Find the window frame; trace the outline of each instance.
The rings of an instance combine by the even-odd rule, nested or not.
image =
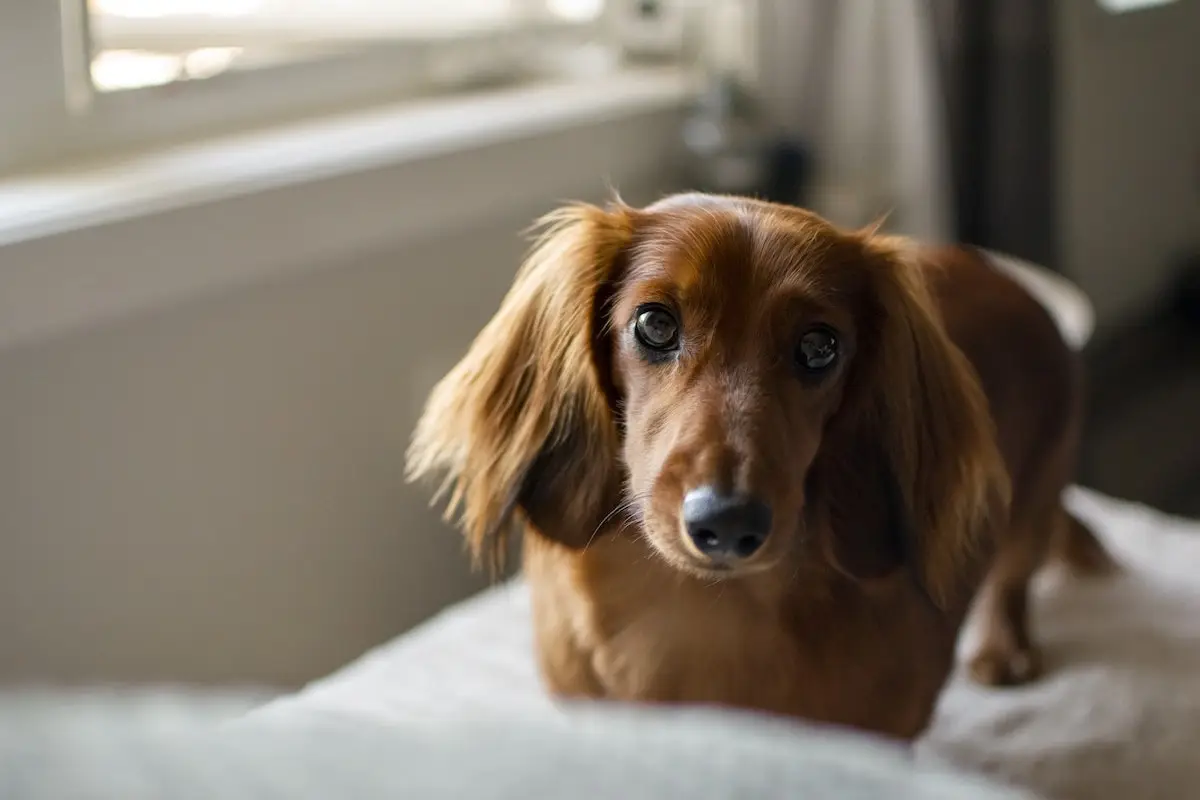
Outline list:
[[[517,29],[438,41],[370,45],[352,52],[220,74],[205,79],[110,92],[96,92],[90,77],[91,47],[86,0],[8,0],[0,14],[0,121],[0,175],[43,169],[62,162],[100,159],[142,149],[284,123],[317,115],[455,91],[463,87],[461,79],[439,76],[433,65],[468,64],[483,47],[505,64],[503,77],[515,82],[535,75],[543,68],[538,59],[556,47],[587,42],[606,42],[614,4],[608,4],[598,19],[582,23],[551,18],[540,0],[525,0],[535,5],[533,22]]]

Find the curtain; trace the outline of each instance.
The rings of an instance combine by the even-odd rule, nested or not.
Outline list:
[[[815,151],[817,176],[811,205],[842,224],[862,224],[887,212],[889,228],[930,241],[957,241],[1000,250],[1053,268],[1056,262],[1053,4],[1050,0],[759,0],[759,90],[775,119]]]
[[[956,238],[964,242],[1003,251],[1053,268],[1057,266],[1056,209],[1056,83],[1054,3],[1049,0],[930,0],[947,121]]]
[[[865,225],[887,215],[887,229],[934,242],[954,239],[946,130],[936,45],[927,0],[761,0],[759,89],[776,119],[815,152],[817,175],[809,200],[815,210],[844,225]]]

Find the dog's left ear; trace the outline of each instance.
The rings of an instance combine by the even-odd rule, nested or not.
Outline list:
[[[981,538],[1006,517],[1009,494],[1008,475],[999,453],[988,403],[974,368],[946,332],[928,283],[937,266],[923,263],[918,248],[906,239],[860,233],[863,273],[859,343],[847,389],[848,408],[832,420],[813,474],[829,500],[831,515],[843,517],[844,540],[834,542],[835,557],[851,573],[869,577],[885,573],[898,562],[908,561],[923,589],[937,606],[944,609],[962,601],[963,572]]]

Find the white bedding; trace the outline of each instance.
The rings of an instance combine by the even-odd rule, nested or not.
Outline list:
[[[1000,799],[982,786],[958,784],[936,767],[978,772],[1051,798],[1102,800],[1200,797],[1200,535],[1200,525],[1077,489],[1069,497],[1073,509],[1092,524],[1126,566],[1122,576],[1086,583],[1048,573],[1039,580],[1034,611],[1051,672],[1039,683],[1018,690],[983,690],[955,678],[912,765],[892,752],[804,730],[705,715],[647,717],[574,711],[569,720],[543,694],[533,667],[527,588],[516,581],[465,602],[297,694],[277,699],[219,731],[203,723],[242,707],[250,695],[222,700],[176,692],[121,703],[114,697],[46,695],[14,705],[0,697],[0,798],[54,800],[65,798],[221,798],[232,800],[350,797],[486,798],[619,797],[634,800],[683,795],[695,800],[743,797]]]
[[[1074,488],[1069,505],[1095,528],[1127,568],[1121,576],[1085,582],[1050,573],[1039,578],[1033,612],[1050,673],[1033,686],[1008,690],[981,690],[957,675],[945,695],[932,729],[916,749],[923,764],[952,764],[1037,790],[1048,797],[1085,800],[1117,800],[1200,797],[1200,523],[1168,517],[1146,508]],[[315,713],[336,718],[392,722],[428,719],[443,722],[480,716],[541,717],[558,713],[539,685],[533,662],[528,593],[523,583],[513,581],[448,610],[415,631],[372,652],[336,674],[261,709],[256,718],[293,721]]]
[[[7,800],[360,800],[550,800],[554,798],[581,800],[740,800],[746,798],[834,800],[1022,800],[1025,795],[942,769],[913,763],[910,755],[890,745],[737,715],[694,710],[660,712],[590,705],[557,716],[467,717],[455,720],[403,715],[385,725],[350,714],[332,715],[296,708],[285,714],[261,715],[224,725],[203,722],[212,699],[187,691],[177,696],[87,698],[82,712],[61,696],[31,715],[26,708],[15,722],[0,715],[0,798]]]

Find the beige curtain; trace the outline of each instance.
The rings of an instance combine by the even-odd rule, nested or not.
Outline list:
[[[926,0],[758,0],[759,40],[757,70],[760,91],[771,114],[790,133],[801,137],[815,150],[818,174],[811,201],[818,211],[845,225],[865,224],[889,212],[888,228],[933,242],[953,239],[948,154],[935,42]]]

